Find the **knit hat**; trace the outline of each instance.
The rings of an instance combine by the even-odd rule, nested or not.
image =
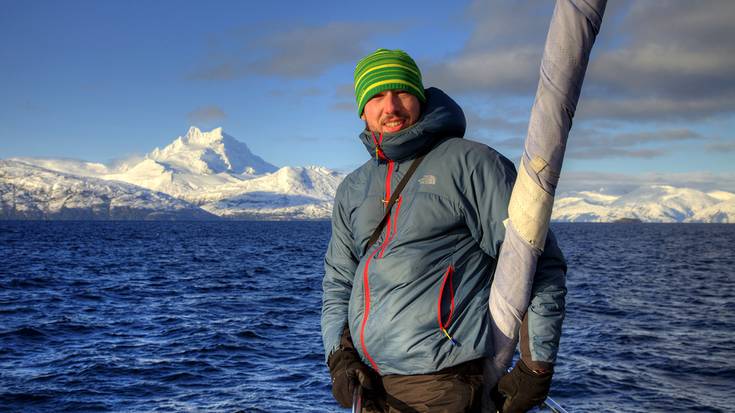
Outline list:
[[[362,116],[365,104],[375,95],[384,91],[396,89],[407,91],[417,97],[421,102],[425,102],[424,90],[421,73],[415,62],[406,52],[399,50],[378,49],[362,59],[357,63],[354,74],[354,82],[355,92],[358,109],[358,116]]]

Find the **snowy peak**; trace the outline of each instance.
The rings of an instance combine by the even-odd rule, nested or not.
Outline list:
[[[192,125],[185,136],[180,136],[167,146],[162,149],[157,148],[147,155],[147,158],[168,166],[175,170],[200,174],[214,174],[225,173],[255,175],[275,171],[277,168],[251,152],[245,143],[238,141],[231,136],[224,133],[221,127],[216,128],[208,132],[204,132]]]
[[[336,189],[345,175],[320,166],[277,168],[252,153],[246,144],[223,132],[221,127],[206,132],[192,126],[185,135],[179,136],[164,148],[156,148],[144,157],[129,158],[113,166],[82,161],[28,158],[0,165],[0,219],[7,218],[69,217],[118,218],[122,216],[116,205],[125,205],[134,217],[154,218],[209,217],[213,215],[224,217],[254,219],[329,219]],[[24,166],[21,179],[11,178],[10,170],[15,174],[20,166]],[[145,199],[157,200],[146,207]],[[116,198],[111,207],[105,200]],[[174,201],[179,202],[175,208],[169,206]],[[9,200],[4,199],[6,194],[13,194]],[[165,215],[156,215],[158,210],[164,211]],[[47,198],[55,200],[53,204],[46,202]]]
[[[222,127],[215,128],[208,132],[203,132],[195,126],[191,126],[188,131],[184,138],[191,144],[205,146],[209,146],[218,145],[222,143],[224,139],[224,135],[222,131]]]
[[[289,167],[277,168],[253,154],[245,144],[228,135],[219,127],[206,133],[193,126],[186,135],[177,137],[172,143],[162,149],[157,148],[149,154],[145,160],[121,173],[104,175],[106,179],[127,182],[153,190],[162,192],[197,205],[210,212],[220,216],[252,218],[256,219],[269,218],[283,219],[287,217],[303,219],[326,218],[331,214],[331,203],[339,183],[344,175],[322,167],[293,168]]]
[[[0,162],[0,219],[63,219],[68,218],[89,219],[169,219],[216,216],[243,219],[324,219],[330,217],[335,194],[344,174],[319,166],[277,168],[251,152],[246,144],[225,133],[221,127],[205,132],[193,126],[166,146],[152,151],[144,157],[131,157],[114,165],[65,159],[17,158]],[[668,185],[646,185],[625,194],[608,194],[604,189],[557,194],[551,220],[578,222],[610,222],[634,220],[645,222],[708,222],[735,223],[735,193],[718,190],[705,191]]]

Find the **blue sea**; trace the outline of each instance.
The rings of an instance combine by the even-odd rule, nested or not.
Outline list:
[[[327,222],[0,222],[0,412],[173,411],[196,412],[344,412],[332,400],[319,331],[322,261],[331,230]],[[571,412],[729,411],[735,403],[735,225],[699,224],[553,224],[553,228],[569,262],[567,316],[551,396]]]

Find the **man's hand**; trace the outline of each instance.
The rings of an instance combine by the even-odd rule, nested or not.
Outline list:
[[[358,384],[364,388],[369,390],[374,388],[374,384],[371,377],[373,373],[369,367],[362,363],[356,351],[351,348],[339,348],[330,355],[328,364],[332,381],[332,392],[335,399],[344,407],[351,407],[353,394],[355,384]]]
[[[515,366],[510,372],[501,378],[493,391],[496,407],[501,413],[519,413],[526,412],[532,408],[541,404],[547,397],[550,387],[553,371],[549,370],[544,372],[535,372],[528,368],[524,361],[519,359]]]

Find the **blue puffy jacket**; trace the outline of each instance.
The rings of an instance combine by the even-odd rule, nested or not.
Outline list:
[[[417,123],[399,132],[383,136],[380,146],[386,159],[376,158],[375,140],[370,132],[364,130],[360,137],[373,158],[346,177],[337,190],[332,220],[332,236],[325,259],[325,274],[323,282],[322,333],[326,357],[337,348],[344,328],[348,325],[355,347],[365,363],[381,374],[421,374],[433,372],[470,360],[493,355],[488,298],[497,255],[505,233],[503,222],[507,217],[507,207],[516,175],[514,164],[488,146],[462,138],[465,131],[465,117],[460,107],[439,89],[426,89],[427,100]],[[533,361],[555,362],[564,314],[565,279],[566,265],[554,237],[550,233],[535,278],[522,345]],[[393,208],[389,221],[377,242],[364,252],[368,240],[384,215],[384,204],[418,152],[432,142],[437,142],[410,179]]]

